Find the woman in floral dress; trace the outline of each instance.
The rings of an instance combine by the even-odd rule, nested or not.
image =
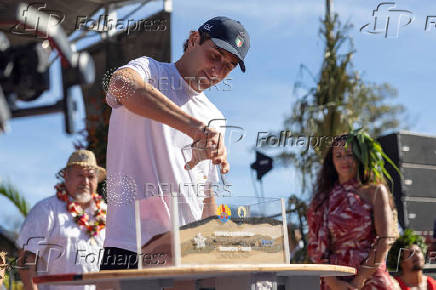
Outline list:
[[[350,277],[328,277],[322,279],[321,289],[393,289],[393,283],[386,269],[386,256],[391,243],[395,240],[398,229],[395,231],[394,217],[395,211],[391,195],[385,185],[384,177],[375,170],[381,170],[368,155],[377,158],[380,166],[380,147],[374,147],[374,141],[368,135],[355,130],[354,133],[338,137],[329,149],[325,157],[318,179],[317,187],[308,211],[309,240],[308,247],[309,256],[314,263],[321,263],[356,267],[357,275]]]

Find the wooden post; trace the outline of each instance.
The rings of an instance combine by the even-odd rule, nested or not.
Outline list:
[[[329,18],[331,18],[333,9],[333,0],[326,0],[326,19]]]

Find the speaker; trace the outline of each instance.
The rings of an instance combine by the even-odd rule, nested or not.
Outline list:
[[[400,131],[400,132],[379,137],[378,141],[381,145],[385,153],[391,158],[394,163],[400,170],[402,176],[399,175],[390,164],[386,163],[386,168],[393,180],[393,184],[388,181],[390,188],[393,192],[395,203],[397,207],[400,225],[404,228],[409,228],[417,232],[431,232],[436,218],[436,137],[417,134],[412,132]]]
[[[403,196],[414,197],[436,198],[436,166],[428,166],[416,164],[407,163],[403,163],[401,167],[401,171],[403,175],[402,184],[402,192]]]
[[[433,222],[436,217],[436,198],[416,198],[404,197],[403,199],[404,215],[404,220],[406,225],[407,223],[407,228],[413,229],[414,231],[423,232],[428,232],[433,230]]]

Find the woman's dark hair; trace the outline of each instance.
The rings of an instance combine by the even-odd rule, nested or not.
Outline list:
[[[199,31],[200,37],[200,45],[211,38],[209,34],[208,33],[203,31]],[[186,39],[183,45],[183,51],[185,52],[187,50],[188,46],[189,36],[188,39]],[[195,32],[196,31],[190,31],[190,35]]]
[[[338,180],[338,175],[333,162],[333,148],[345,142],[348,136],[344,134],[338,137],[336,137],[328,149],[324,157],[323,161],[322,166],[318,174],[317,181],[314,190],[313,203],[316,209],[325,201],[328,195],[326,194],[333,188],[335,184]]]
[[[331,145],[328,149],[324,157],[323,163],[317,178],[317,182],[314,189],[313,204],[317,210],[328,197],[328,193],[331,191],[338,180],[338,175],[335,167],[333,161],[333,151],[334,147],[339,146],[345,146],[346,143],[350,136],[349,134],[344,134],[334,138],[334,140]],[[364,185],[372,183],[377,184],[387,184],[383,177],[377,178],[369,171],[365,172],[364,164],[356,157],[353,150],[353,156],[358,164],[358,174],[357,178]]]

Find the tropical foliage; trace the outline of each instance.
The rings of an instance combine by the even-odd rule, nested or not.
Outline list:
[[[364,81],[357,70],[353,69],[352,57],[355,53],[352,43],[352,39],[348,35],[351,25],[342,25],[337,15],[331,17],[327,16],[321,23],[320,35],[325,45],[323,61],[320,72],[316,77],[303,65],[301,66],[300,75],[294,86],[294,94],[298,97],[293,104],[291,114],[285,118],[283,127],[281,131],[290,131],[293,136],[315,137],[319,139],[323,137],[332,137],[350,132],[354,128],[365,128],[370,136],[376,137],[389,130],[398,129],[405,110],[403,106],[394,103],[398,91],[386,83],[378,85]],[[329,142],[320,142],[315,146],[308,147],[310,150],[303,151],[293,148],[284,150],[276,156],[276,160],[284,166],[291,165],[301,172],[302,193],[311,191],[315,173],[319,167],[324,153],[329,145]],[[306,75],[310,75],[313,85],[309,85],[301,79]]]
[[[351,146],[354,155],[363,165],[364,175],[365,181],[376,182],[382,180],[385,176],[392,184],[393,182],[392,177],[385,168],[385,161],[389,163],[399,174],[401,174],[400,170],[393,162],[383,151],[381,145],[372,138],[361,128],[348,132],[348,137],[345,145],[346,147]]]
[[[14,186],[10,184],[0,183],[0,195],[6,197],[9,201],[13,203],[20,213],[25,217],[26,217],[30,209],[30,205]]]

